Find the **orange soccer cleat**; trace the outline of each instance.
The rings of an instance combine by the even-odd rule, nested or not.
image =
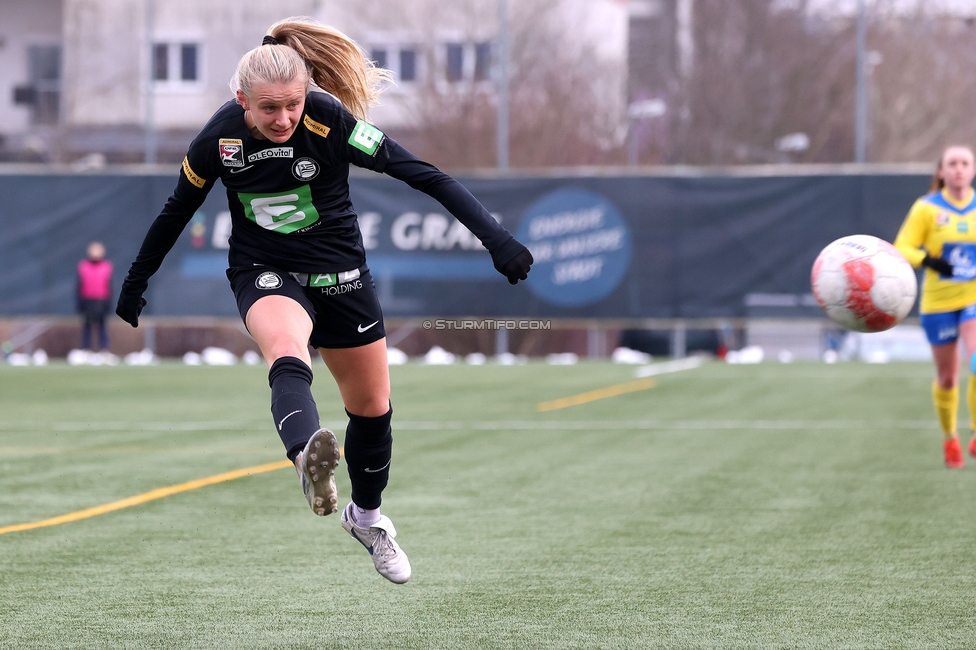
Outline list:
[[[944,448],[945,464],[947,468],[955,469],[964,467],[964,460],[958,437],[954,437],[944,442]]]

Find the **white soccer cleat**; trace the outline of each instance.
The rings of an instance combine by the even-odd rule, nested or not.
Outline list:
[[[314,433],[296,459],[295,468],[301,480],[303,491],[313,512],[321,517],[337,511],[337,492],[334,473],[339,463],[340,454],[336,437],[330,430],[323,428]]]
[[[346,530],[367,549],[372,557],[375,568],[384,577],[394,583],[401,584],[408,582],[412,572],[410,563],[405,553],[394,540],[397,534],[392,521],[386,516],[381,516],[380,520],[367,528],[362,528],[354,523],[352,517],[352,510],[355,506],[351,501],[341,514],[341,525]]]

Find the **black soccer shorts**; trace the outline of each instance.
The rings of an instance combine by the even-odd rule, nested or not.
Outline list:
[[[344,348],[357,347],[377,341],[386,336],[382,312],[369,271],[352,270],[344,273],[320,274],[288,273],[271,266],[233,267],[226,271],[233,290],[241,317],[246,325],[246,314],[253,304],[263,296],[280,295],[296,300],[306,311],[314,323],[308,343],[315,348]]]

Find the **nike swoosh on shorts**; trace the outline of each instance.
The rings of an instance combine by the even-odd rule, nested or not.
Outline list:
[[[365,332],[377,324],[378,324],[378,321],[374,321],[373,323],[364,327],[360,324],[357,328],[359,333],[363,333]]]

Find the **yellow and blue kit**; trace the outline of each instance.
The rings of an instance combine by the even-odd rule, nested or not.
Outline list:
[[[976,197],[972,189],[964,202],[956,201],[943,190],[920,198],[913,204],[893,243],[915,268],[921,267],[924,256],[941,257],[953,265],[952,277],[943,276],[930,268],[925,268],[919,310],[922,314],[958,311],[976,303],[976,219]]]
[[[920,321],[930,343],[934,346],[954,343],[958,339],[960,323],[976,318],[976,214],[976,196],[971,188],[963,202],[956,201],[943,190],[919,198],[911,208],[893,244],[915,268],[922,266],[926,255],[943,259],[952,265],[952,276],[942,275],[930,267],[926,268],[923,280],[920,304]],[[947,441],[955,440],[959,397],[959,385],[945,388],[933,381],[932,398],[943,433]],[[976,379],[970,375],[967,394],[973,429],[976,430]],[[970,372],[976,374],[976,354],[970,351]]]

